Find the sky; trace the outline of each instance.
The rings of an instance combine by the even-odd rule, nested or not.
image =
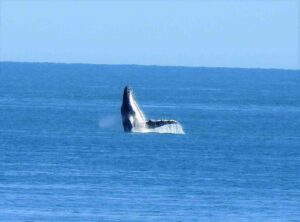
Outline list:
[[[0,0],[0,61],[54,62],[63,63],[121,64],[221,67],[267,68],[300,69],[300,1],[294,0],[225,0],[203,1],[189,0],[165,1],[161,0],[145,1],[72,0]]]

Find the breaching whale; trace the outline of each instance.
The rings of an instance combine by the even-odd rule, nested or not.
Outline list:
[[[126,86],[123,93],[123,98],[121,107],[121,111],[123,127],[125,132],[137,132],[144,133],[148,132],[165,133],[169,133],[184,134],[182,127],[176,120],[147,120],[143,112],[139,107],[135,98],[133,94],[133,90]]]

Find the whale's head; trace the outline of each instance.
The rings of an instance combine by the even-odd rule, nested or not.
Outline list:
[[[133,92],[131,88],[128,86],[127,85],[124,89],[123,96],[123,105],[131,106],[130,105],[130,96]]]
[[[129,87],[127,85],[124,89],[121,110],[122,120],[125,133],[126,132],[131,132],[133,128],[144,126],[145,122],[145,118],[143,113],[140,109],[135,99],[133,94],[133,90]]]
[[[123,116],[123,112],[125,114],[132,114],[134,112],[133,108],[133,104],[132,104],[134,99],[133,94],[133,90],[128,86],[127,85],[124,89],[123,96],[122,105],[121,109],[122,113]]]
[[[126,86],[124,89],[122,103],[121,110],[122,120],[125,133],[126,132],[130,132],[132,129],[133,128],[132,117],[134,114],[133,108],[132,106],[130,97],[132,97],[132,93],[133,93],[132,89],[130,87]]]

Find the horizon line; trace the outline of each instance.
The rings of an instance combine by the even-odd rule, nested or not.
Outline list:
[[[172,68],[170,67],[178,68],[195,69],[199,68],[216,69],[245,69],[266,70],[279,70],[296,71],[300,71],[300,68],[276,68],[256,67],[232,67],[212,66],[198,66],[178,65],[167,65],[147,64],[139,64],[119,63],[120,64],[114,63],[110,64],[100,63],[94,63],[74,62],[55,62],[39,61],[35,62],[31,61],[15,61],[3,60],[5,61],[0,60],[0,63],[20,63],[41,64],[51,64],[72,65],[81,65],[110,66],[136,66],[153,67]]]

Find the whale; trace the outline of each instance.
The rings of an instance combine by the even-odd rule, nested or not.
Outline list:
[[[125,133],[136,132],[145,133],[149,132],[164,133],[169,133],[184,134],[183,128],[178,121],[174,120],[156,120],[150,119],[148,120],[136,101],[133,91],[129,86],[125,86],[123,94],[121,109],[122,122]]]

